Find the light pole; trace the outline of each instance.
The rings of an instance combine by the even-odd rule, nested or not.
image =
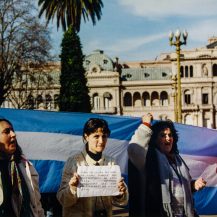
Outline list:
[[[181,90],[181,84],[180,67],[180,55],[181,45],[186,45],[187,38],[188,34],[186,30],[185,29],[182,35],[183,37],[183,41],[181,41],[180,36],[181,38],[181,33],[178,29],[175,34],[175,41],[173,41],[174,33],[172,32],[170,32],[169,37],[170,44],[172,47],[172,45],[176,46],[177,62],[177,98],[176,103],[177,101],[178,119],[178,123],[182,123],[182,112],[181,114],[182,107]]]
[[[172,87],[173,85],[172,93],[172,97],[174,97],[174,116],[175,122],[178,122],[177,106],[177,77],[176,75],[172,75],[171,78],[173,82]]]

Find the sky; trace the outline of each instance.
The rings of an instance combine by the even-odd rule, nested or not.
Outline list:
[[[113,59],[118,56],[120,62],[129,61],[134,61],[153,60],[162,53],[175,51],[175,47],[169,45],[169,41],[168,36],[171,31],[175,33],[178,28],[182,32],[186,29],[188,33],[187,44],[181,47],[182,50],[187,50],[204,47],[208,44],[208,38],[217,36],[217,0],[129,0],[102,0],[104,5],[102,9],[102,17],[93,27],[92,20],[86,23],[82,22],[79,34],[82,46],[83,55],[88,55],[98,49],[103,50],[106,55]],[[53,54],[59,55],[60,51],[60,45],[63,35],[61,28],[57,31],[56,24],[54,21],[50,26],[52,31],[51,37],[53,46]]]

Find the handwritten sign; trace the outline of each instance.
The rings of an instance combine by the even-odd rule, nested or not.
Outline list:
[[[77,172],[80,177],[79,186],[78,184],[77,192],[77,196],[79,197],[83,197],[104,196],[112,196],[119,195],[118,187],[118,183],[121,177],[120,167],[117,165],[114,165],[110,166],[79,166]]]

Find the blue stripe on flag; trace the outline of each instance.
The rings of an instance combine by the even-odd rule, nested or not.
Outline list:
[[[103,118],[108,121],[109,126],[111,130],[111,134],[108,144],[108,150],[105,151],[110,155],[115,156],[122,166],[122,171],[127,176],[126,170],[127,166],[127,143],[130,139],[136,129],[141,122],[141,118],[135,117],[129,117],[79,113],[56,112],[27,110],[7,109],[0,109],[0,116],[3,116],[11,121],[23,144],[25,140],[25,146],[23,151],[27,150],[30,157],[31,155],[31,146],[34,151],[33,155],[39,157],[30,158],[37,170],[40,176],[40,188],[41,192],[56,192],[60,183],[62,171],[65,161],[59,160],[58,153],[64,153],[64,146],[61,142],[61,152],[56,152],[55,150],[59,148],[55,142],[59,144],[60,140],[64,144],[71,145],[70,138],[68,143],[64,143],[61,139],[67,134],[72,137],[75,135],[81,137],[84,123],[91,117],[96,117]],[[195,193],[195,206],[199,213],[206,215],[217,214],[217,208],[216,204],[217,198],[217,176],[216,172],[217,164],[217,131],[204,128],[174,123],[179,135],[179,141],[178,145],[180,152],[187,160],[188,165],[190,169],[190,173],[193,174],[193,178],[197,178],[201,175],[207,176],[207,187],[199,192]],[[44,146],[43,160],[39,155],[34,155],[37,148],[37,144],[40,144],[40,148]],[[46,144],[45,140],[39,140],[37,136],[38,132],[50,134],[47,138],[48,142]],[[49,143],[51,134],[57,135],[58,141],[53,141]],[[80,148],[82,141],[73,146],[72,152]],[[54,150],[51,158],[51,150]],[[39,149],[37,154],[43,150]],[[120,144],[116,146],[116,141]],[[24,132],[30,132],[25,134]]]

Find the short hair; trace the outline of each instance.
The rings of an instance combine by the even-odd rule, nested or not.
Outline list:
[[[165,129],[168,128],[170,129],[173,137],[173,144],[171,152],[179,154],[177,153],[179,153],[177,145],[178,139],[178,133],[172,121],[168,120],[164,121],[158,121],[152,125],[154,126],[151,127],[152,131],[152,135],[150,141],[150,146],[157,148],[156,139],[159,133]]]
[[[16,150],[14,154],[15,160],[18,164],[19,163],[21,159],[21,155],[23,154],[22,150],[18,143],[18,141],[16,145]],[[2,122],[6,122],[12,126],[12,128],[14,128],[12,123],[7,119],[2,117],[0,117],[0,124]]]
[[[107,121],[103,119],[97,118],[90,118],[85,124],[83,130],[83,138],[85,141],[85,135],[89,135],[88,136],[93,133],[97,131],[96,130],[99,128],[102,128],[102,132],[106,134],[108,135],[106,136],[110,136],[110,129],[109,129]]]

